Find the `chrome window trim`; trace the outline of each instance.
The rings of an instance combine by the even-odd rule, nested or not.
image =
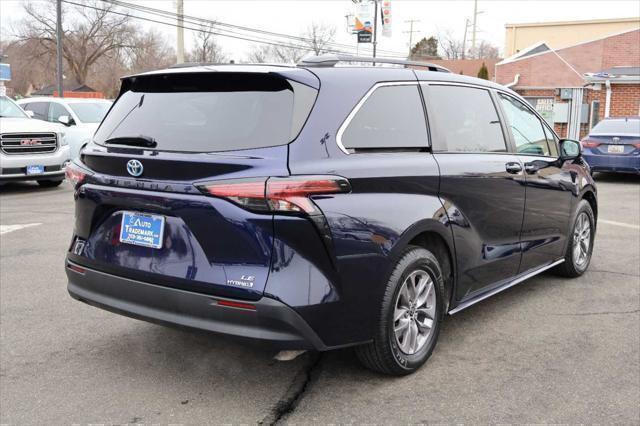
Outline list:
[[[406,86],[413,85],[417,87],[420,83],[419,81],[396,81],[392,82],[383,82],[377,83],[371,87],[355,106],[348,115],[339,128],[336,134],[336,144],[342,152],[348,155],[352,154],[344,145],[342,141],[342,137],[347,128],[354,117],[372,94],[376,90],[381,87],[398,86]]]

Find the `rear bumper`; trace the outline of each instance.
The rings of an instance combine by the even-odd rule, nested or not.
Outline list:
[[[584,159],[589,165],[592,171],[609,171],[613,172],[640,173],[640,155],[592,155],[585,153],[583,155]]]
[[[264,297],[257,301],[250,301],[251,305],[255,306],[255,310],[236,308],[218,305],[218,301],[227,299],[166,287],[120,277],[80,266],[84,273],[68,267],[77,265],[67,262],[68,291],[73,298],[91,305],[126,316],[151,322],[169,325],[175,325],[260,341],[269,345],[284,349],[305,349],[326,350],[327,348],[310,326],[290,307],[273,299]]]

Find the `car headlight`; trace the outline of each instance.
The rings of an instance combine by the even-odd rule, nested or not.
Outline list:
[[[58,141],[59,139],[60,146],[64,146],[68,145],[68,143],[65,136],[67,135],[63,132],[59,132],[58,135]]]

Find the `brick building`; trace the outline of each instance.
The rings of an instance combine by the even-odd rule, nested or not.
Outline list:
[[[639,28],[559,49],[551,49],[545,42],[540,42],[496,64],[496,82],[510,87],[522,95],[553,125],[561,137],[582,138],[602,117],[613,116],[640,116],[640,28]]]

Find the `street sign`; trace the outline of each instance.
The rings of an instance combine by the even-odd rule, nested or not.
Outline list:
[[[363,0],[356,4],[355,10],[353,31],[358,36],[358,43],[371,43],[372,41],[373,26],[375,17],[374,16],[374,3],[370,0]]]
[[[358,32],[357,37],[358,35],[358,43],[371,43],[372,41],[372,34],[371,32],[366,30],[361,30],[363,31]]]
[[[10,64],[4,63],[0,63],[0,81],[10,81],[11,79],[11,71]]]

